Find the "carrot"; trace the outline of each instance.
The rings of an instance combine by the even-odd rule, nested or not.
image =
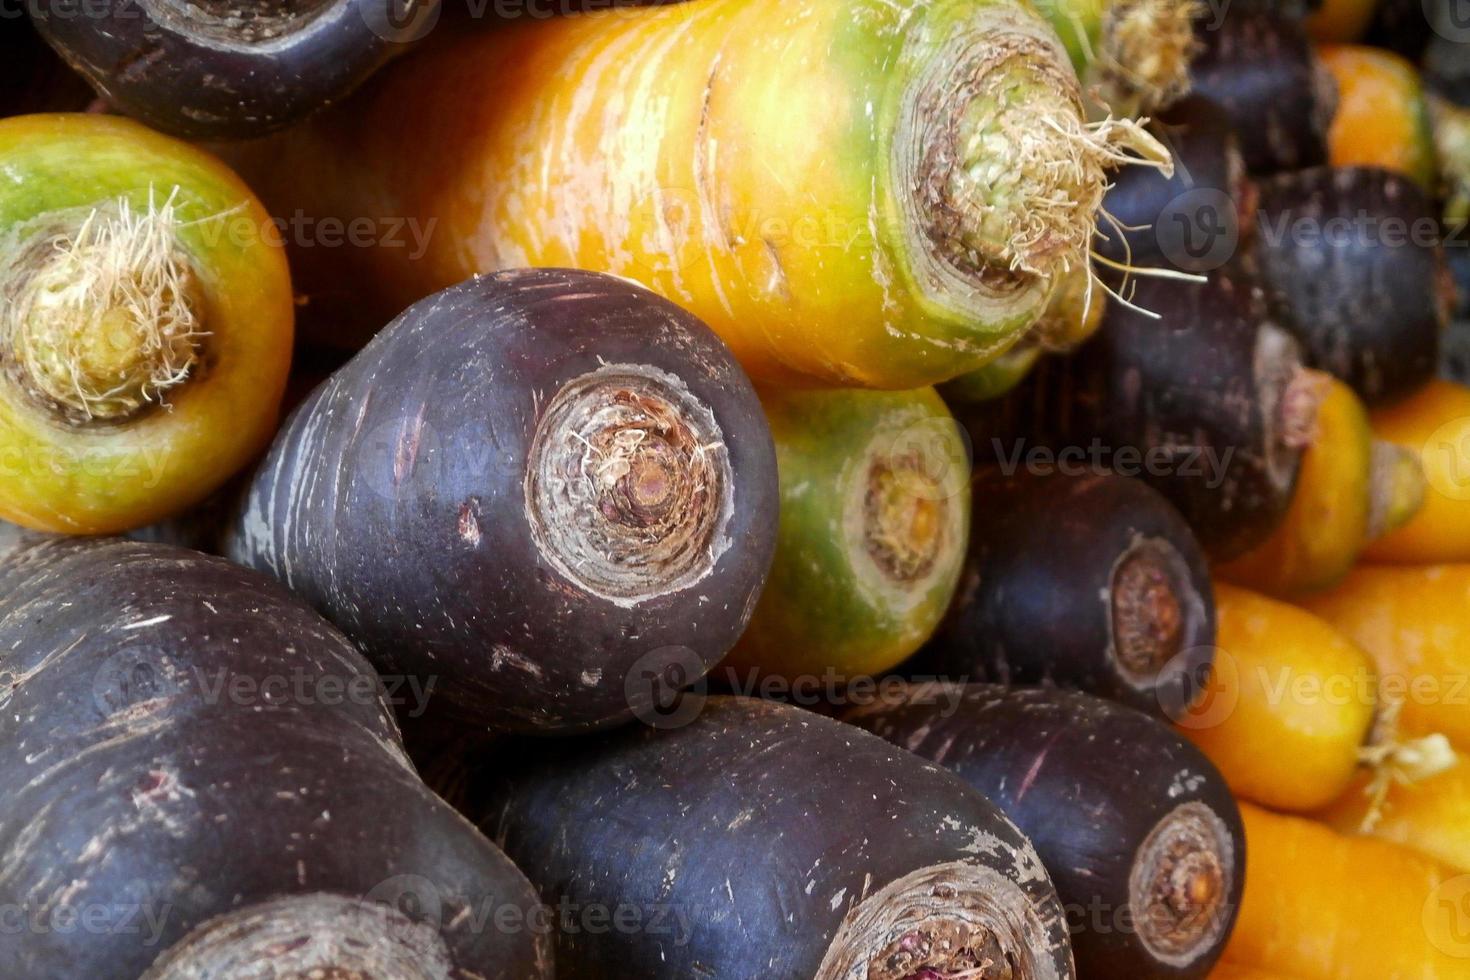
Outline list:
[[[1179,513],[1159,494],[1141,481],[1111,473],[1077,474],[1066,464],[1058,473],[1006,472],[1000,467],[983,468],[972,481],[972,530],[959,590],[934,637],[912,664],[913,672],[1022,685],[1045,684],[1077,689],[1161,716],[1194,698],[1200,678],[1209,674],[1215,631],[1208,567],[1203,552]]]
[[[1424,483],[1416,457],[1399,447],[1373,439],[1366,409],[1346,383],[1319,375],[1323,393],[1318,407],[1316,439],[1304,452],[1296,488],[1282,525],[1261,545],[1237,559],[1216,567],[1216,574],[1227,581],[1273,595],[1291,595],[1329,587],[1346,575],[1367,543],[1411,519],[1423,503]]]
[[[1372,562],[1405,564],[1470,561],[1470,387],[1437,379],[1402,401],[1374,412],[1371,419],[1376,436],[1418,456],[1426,486],[1423,507],[1404,525],[1368,545],[1364,556]]]
[[[1096,286],[1090,268],[1079,266],[1061,276],[1045,310],[1026,335],[1012,348],[980,368],[962,375],[942,385],[939,390],[945,399],[963,403],[1001,397],[1015,388],[1044,354],[1069,352],[1095,333],[1101,325],[1107,302],[1107,293]]]
[[[1369,737],[1378,701],[1373,664],[1363,652],[1320,619],[1290,605],[1226,585],[1216,585],[1217,646],[1213,671],[1204,691],[1190,707],[1176,715],[1176,723],[1218,767],[1237,796],[1279,809],[1307,812],[1340,797],[1356,774],[1364,746]]]
[[[1464,872],[1470,872],[1470,763],[1462,755],[1452,767],[1429,778],[1408,783],[1394,782],[1381,797],[1376,798],[1365,777],[1350,790],[1316,816],[1345,834],[1361,833],[1413,849]]]
[[[674,688],[696,681],[731,648],[749,619],[775,550],[779,509],[775,453],[758,397],[729,352],[698,319],[633,282],[581,270],[536,269],[479,277],[415,303],[295,411],[250,481],[226,533],[229,557],[277,577],[316,605],[388,672],[437,678],[435,704],[465,722],[502,731],[565,732],[614,725],[652,706],[665,676]]]
[[[415,0],[395,7],[387,0],[232,0],[228,3],[135,4],[125,0],[93,0],[81,11],[72,0],[37,0],[29,5],[34,22],[52,46],[112,104],[155,127],[182,137],[221,139],[259,135],[290,124],[344,96],[388,58],[407,49],[409,42],[425,35],[438,16],[438,0]]]
[[[1246,831],[1246,886],[1241,911],[1226,954],[1232,961],[1277,969],[1304,980],[1440,980],[1467,975],[1470,948],[1460,916],[1466,881],[1449,869],[1411,851],[1380,841],[1342,836],[1321,825],[1303,818],[1274,814],[1246,803],[1241,809]]]
[[[1319,57],[1338,85],[1338,107],[1328,134],[1329,162],[1334,166],[1378,166],[1406,175],[1430,193],[1435,190],[1435,152],[1427,102],[1420,77],[1410,62],[1392,53],[1362,45],[1320,45]]]
[[[1222,962],[1216,966],[1209,976],[1209,980],[1291,980],[1285,974],[1266,968],[1260,968],[1240,965],[1228,962]]]
[[[966,449],[955,421],[932,389],[909,392],[833,391],[764,392],[762,400],[775,444],[781,491],[780,528],[772,571],[749,623],[725,662],[728,670],[786,676],[835,674],[845,679],[888,671],[914,652],[934,630],[954,593],[969,538],[970,498]]]
[[[1036,5],[1060,36],[1086,90],[1095,90],[1107,105],[1122,115],[1150,113],[1177,100],[1189,90],[1189,62],[1197,47],[1192,24],[1206,9],[1202,0],[1041,0]]]
[[[392,310],[477,272],[516,266],[569,266],[616,273],[641,282],[710,323],[757,381],[813,380],[845,386],[912,388],[950,379],[999,355],[1040,315],[1059,276],[1085,263],[1108,167],[1130,146],[1166,167],[1166,152],[1134,122],[1084,123],[1080,87],[1058,39],[1023,0],[819,0],[774,6],[760,0],[706,1],[521,22],[460,40],[428,58],[404,60],[343,112],[252,155],[267,198],[284,213],[397,216],[439,224],[416,259],[402,246],[316,251],[338,296],[376,291]]]
[[[0,551],[0,704],[4,707],[0,770],[8,788],[0,808],[0,846],[7,855],[0,896],[6,915],[4,973],[25,980],[197,980],[204,977],[390,977],[420,980],[549,980],[550,938],[531,929],[489,928],[512,912],[523,926],[538,908],[537,895],[509,858],[424,786],[404,753],[386,688],[352,643],[274,582],[224,561],[176,548],[120,541],[18,535]]]
[[[1359,567],[1342,584],[1327,593],[1304,600],[1304,605],[1360,645],[1375,661],[1386,690],[1402,702],[1401,727],[1412,735],[1442,733],[1461,747],[1470,747],[1470,619],[1465,613],[1470,598],[1470,564],[1415,567]]]
[[[1266,174],[1320,165],[1327,161],[1327,136],[1334,105],[1332,87],[1301,24],[1274,11],[1247,4],[1222,5],[1216,22],[1204,17],[1197,32],[1203,47],[1191,66],[1192,91],[1218,103],[1229,115],[1239,137],[1242,154],[1251,174]]]
[[[1001,808],[1031,840],[1049,871],[1068,914],[1078,972],[1091,980],[1119,980],[1150,976],[1203,977],[1221,953],[1240,903],[1246,846],[1237,808],[1220,774],[1190,744],[1158,721],[1120,705],[1076,692],[969,684],[925,683],[887,689],[877,702],[843,712],[840,717],[953,772]]]
[[[1434,377],[1442,333],[1450,315],[1451,281],[1443,259],[1437,210],[1429,195],[1403,175],[1377,167],[1334,166],[1276,175],[1259,182],[1255,259],[1274,316],[1305,345],[1308,363],[1346,381],[1370,408],[1404,398]]]
[[[4,354],[8,369],[0,374],[0,517],[34,528],[68,533],[106,533],[146,524],[184,509],[207,496],[263,448],[275,426],[290,359],[294,303],[284,256],[272,221],[246,187],[215,158],[121,118],[98,115],[37,115],[0,120],[0,153],[7,175],[0,189],[0,289],[4,295]]]
[[[563,980],[731,978],[761,977],[821,980],[924,980],[1008,975],[1029,980],[1072,980],[1075,976],[1064,908],[1033,845],[1002,811],[956,776],[858,728],[780,703],[750,698],[713,697],[693,702],[700,710],[679,727],[625,726],[594,739],[542,739],[478,758],[468,795],[468,810],[528,873],[549,903],[579,907],[672,909],[662,929],[563,930],[557,933],[557,976]]]

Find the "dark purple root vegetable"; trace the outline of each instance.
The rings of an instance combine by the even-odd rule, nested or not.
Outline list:
[[[1281,521],[1294,488],[1302,448],[1310,441],[1315,420],[1315,388],[1303,373],[1298,342],[1268,318],[1260,291],[1240,269],[1220,268],[1203,283],[1144,278],[1136,280],[1133,303],[1160,316],[1158,320],[1111,302],[1101,330],[1072,357],[1047,359],[1012,395],[956,412],[969,431],[978,461],[998,463],[1008,470],[1078,464],[1140,478],[1161,492],[1181,513],[1212,560],[1226,561],[1261,543]]]
[[[916,661],[915,669],[950,678],[969,678],[1009,684],[1049,684],[1079,689],[1161,715],[1190,705],[1213,660],[1215,621],[1209,573],[1202,552],[1182,517],[1158,492],[1139,481],[1116,475],[1008,475],[989,468],[974,479],[971,544],[957,594],[939,630]]]
[[[279,577],[359,642],[385,673],[433,680],[445,706],[467,721],[504,731],[556,732],[612,725],[652,706],[662,676],[693,683],[728,651],[748,620],[772,559],[779,508],[773,444],[756,394],[728,350],[700,321],[654,294],[617,277],[580,271],[532,270],[475,278],[413,305],[294,413],[255,476],[227,544],[230,557]]]
[[[1346,381],[1369,406],[1387,403],[1410,393],[1434,376],[1442,330],[1448,319],[1453,287],[1439,244],[1439,222],[1432,202],[1412,181],[1382,169],[1356,168],[1320,168],[1261,180],[1257,235],[1259,272],[1276,319],[1303,343],[1308,363]]]
[[[698,717],[680,728],[630,727],[598,739],[543,741],[490,754],[471,809],[540,887],[547,905],[574,911],[622,909],[635,924],[624,928],[558,930],[558,976],[566,980],[684,980],[691,977],[772,977],[823,980],[903,980],[966,977],[1023,979],[1073,977],[1065,919],[1045,870],[1025,837],[990,803],[947,772],[914,758],[858,729],[785,705],[753,699],[719,697],[706,700]]]
[[[1150,130],[1173,153],[1174,169],[1167,177],[1155,168],[1129,167],[1118,171],[1102,205],[1112,220],[1101,220],[1094,248],[1112,261],[1143,266],[1160,265],[1194,273],[1206,273],[1224,264],[1248,242],[1253,225],[1254,195],[1230,120],[1218,106],[1199,96],[1190,96],[1159,113]]]
[[[544,935],[493,928],[499,908],[530,916],[538,906],[534,891],[506,857],[423,785],[404,756],[381,683],[350,643],[297,599],[251,571],[179,549],[114,540],[25,539],[10,548],[0,572],[0,775],[7,790],[0,812],[0,905],[26,925],[5,930],[5,974],[30,980],[180,980],[227,976],[403,978],[407,980],[551,977],[549,945]]]
[[[32,16],[45,39],[113,105],[159,129],[185,138],[230,139],[261,135],[297,122],[346,95],[385,61],[428,33],[439,13],[436,0],[108,0],[33,0]]]
[[[1221,954],[1238,911],[1244,880],[1245,839],[1238,809],[1222,777],[1198,750],[1162,723],[1118,705],[1073,692],[927,684],[911,686],[900,698],[849,712],[844,718],[947,768],[996,803],[1032,840],[1053,878],[1068,914],[1079,975],[1097,980],[1205,977]]]
[[[43,41],[22,8],[6,9],[0,20],[0,118],[30,113],[80,111],[86,108],[94,96],[86,82],[68,68]]]
[[[1206,16],[1196,28],[1202,47],[1191,69],[1192,91],[1221,105],[1227,112],[1240,139],[1242,153],[1251,174],[1263,174],[1324,164],[1328,159],[1327,134],[1336,106],[1335,84],[1318,60],[1300,23],[1267,13],[1229,7],[1217,18]]]

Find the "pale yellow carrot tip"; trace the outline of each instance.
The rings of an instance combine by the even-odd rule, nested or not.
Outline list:
[[[1422,510],[1425,499],[1427,484],[1419,455],[1411,449],[1381,440],[1374,440],[1371,454],[1369,492],[1370,509],[1366,540],[1371,541],[1405,525]]]
[[[126,418],[185,382],[199,358],[199,344],[204,335],[197,277],[179,242],[174,189],[161,203],[151,190],[146,211],[135,211],[126,197],[82,213],[51,213],[26,224],[0,246],[9,258],[10,277],[0,287],[7,301],[3,335],[31,393],[73,422]]]
[[[1400,739],[1398,732],[1398,721],[1403,705],[1402,700],[1394,699],[1384,704],[1372,741],[1359,752],[1360,763],[1370,770],[1372,777],[1362,791],[1370,802],[1359,825],[1360,833],[1369,834],[1381,821],[1386,812],[1389,792],[1394,785],[1409,785],[1427,780],[1452,768],[1457,763],[1458,758],[1448,738],[1438,733],[1411,740]]]
[[[1114,0],[1106,6],[1096,64],[1101,97],[1107,104],[1140,112],[1149,112],[1178,100],[1189,92],[1189,67],[1199,47],[1193,25],[1207,11],[1203,0]]]

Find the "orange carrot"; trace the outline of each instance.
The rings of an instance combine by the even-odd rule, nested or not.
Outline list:
[[[1321,807],[1340,796],[1352,782],[1378,706],[1376,679],[1371,661],[1362,651],[1320,619],[1294,606],[1227,585],[1216,585],[1217,647],[1212,675],[1202,696],[1176,720],[1182,730],[1218,767],[1237,796],[1279,809],[1306,811]]]
[[[1402,527],[1367,545],[1364,557],[1373,562],[1415,564],[1470,561],[1470,387],[1438,379],[1401,402],[1374,412],[1371,420],[1377,437],[1405,448],[1418,456],[1425,480],[1425,498],[1421,510]]]
[[[1435,147],[1427,102],[1420,77],[1411,63],[1389,51],[1359,45],[1322,45],[1319,52],[1324,65],[1331,73],[1338,87],[1338,107],[1329,132],[1329,160],[1333,166],[1378,166],[1404,174],[1432,193],[1436,188]]]
[[[1470,879],[1414,852],[1376,840],[1343,836],[1320,824],[1302,818],[1278,815],[1245,803],[1241,808],[1247,835],[1247,877],[1241,911],[1226,954],[1231,961],[1284,971],[1303,980],[1441,980],[1470,976]]]
[[[1417,456],[1390,443],[1374,440],[1366,409],[1348,385],[1325,375],[1319,377],[1324,395],[1318,404],[1316,437],[1304,452],[1295,490],[1285,518],[1267,541],[1243,556],[1219,567],[1216,572],[1225,580],[1275,595],[1291,595],[1329,587],[1346,575],[1367,543],[1410,520],[1423,504],[1424,487]]]
[[[1306,607],[1327,620],[1367,651],[1376,663],[1385,698],[1402,703],[1399,725],[1407,733],[1415,735],[1442,733],[1459,746],[1470,750],[1470,564],[1415,567],[1359,567],[1338,588],[1302,601]]]
[[[1463,872],[1470,872],[1470,761],[1462,756],[1452,768],[1435,776],[1408,784],[1396,783],[1388,787],[1386,795],[1375,801],[1365,778],[1318,816],[1344,834],[1362,833],[1416,850]]]

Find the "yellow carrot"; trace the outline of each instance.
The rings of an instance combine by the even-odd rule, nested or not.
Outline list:
[[[1364,557],[1373,562],[1416,564],[1470,561],[1470,387],[1438,379],[1401,402],[1374,412],[1371,420],[1376,436],[1415,453],[1422,468],[1425,486],[1423,507],[1402,527],[1369,544]]]
[[[1445,980],[1470,976],[1470,879],[1414,852],[1374,839],[1345,837],[1320,824],[1242,804],[1247,841],[1247,876],[1241,911],[1226,954],[1231,961],[1279,970],[1304,980]]]
[[[1209,980],[1292,980],[1287,975],[1271,969],[1247,966],[1226,962],[1218,963],[1209,976]]]
[[[1217,574],[1228,581],[1282,597],[1328,587],[1346,575],[1366,545],[1390,529],[1400,527],[1417,513],[1424,499],[1424,484],[1416,456],[1390,443],[1374,440],[1365,407],[1347,384],[1325,375],[1318,376],[1322,394],[1317,413],[1316,436],[1303,455],[1293,498],[1284,520],[1264,543],[1242,557],[1218,567]]]
[[[435,226],[417,259],[403,246],[302,251],[342,294],[375,293],[393,309],[474,273],[514,266],[567,265],[617,273],[642,282],[709,322],[757,379],[905,389],[942,381],[982,365],[1010,347],[1042,312],[1058,277],[1086,262],[1108,167],[1133,146],[1164,166],[1168,153],[1133,122],[1085,123],[1079,83],[1057,36],[1024,0],[702,0],[690,3],[519,22],[394,65],[364,96],[284,140],[246,154],[269,202],[282,213],[393,216]]]
[[[1377,703],[1377,685],[1372,663],[1362,651],[1320,619],[1296,607],[1242,589],[1216,585],[1217,647],[1212,675],[1203,694],[1176,720],[1182,730],[1218,767],[1237,796],[1279,809],[1308,812],[1339,797],[1350,786],[1372,727]]]
[[[261,450],[274,430],[292,349],[293,296],[277,228],[251,192],[217,158],[119,117],[77,114],[14,117],[0,121],[0,339],[6,369],[0,373],[0,518],[41,530],[74,533],[112,533],[168,517],[205,498]]]
[[[1415,736],[1442,733],[1461,748],[1470,749],[1470,564],[1417,567],[1376,566],[1356,568],[1341,585],[1331,591],[1303,600],[1303,604],[1356,642],[1375,660],[1385,698],[1402,703],[1400,729]]]
[[[1375,800],[1366,777],[1320,814],[1320,818],[1344,834],[1362,833],[1416,850],[1463,872],[1470,872],[1470,760],[1461,757],[1451,769],[1429,778],[1409,783],[1393,783],[1381,800]]]

